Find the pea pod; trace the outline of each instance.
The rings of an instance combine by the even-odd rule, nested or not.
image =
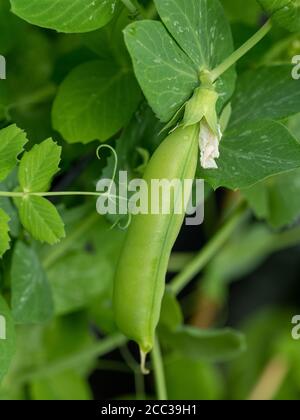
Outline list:
[[[161,304],[165,288],[165,279],[170,255],[184,219],[184,212],[175,215],[174,207],[170,214],[141,214],[134,216],[130,225],[117,269],[114,287],[114,312],[117,325],[125,335],[139,344],[142,355],[149,353],[153,347],[155,332],[160,316]],[[195,125],[185,128],[179,128],[167,137],[154,154],[147,167],[144,175],[144,179],[149,187],[152,180],[194,179],[197,165],[199,128]]]

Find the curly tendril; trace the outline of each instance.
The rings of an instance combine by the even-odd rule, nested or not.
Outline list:
[[[107,196],[109,200],[113,201],[115,204],[116,200],[125,200],[128,204],[128,199],[119,195],[115,195],[111,194],[112,187],[116,179],[118,164],[118,157],[116,152],[114,148],[111,146],[107,144],[103,144],[98,147],[96,151],[96,155],[99,160],[101,160],[100,150],[104,149],[102,148],[106,148],[111,151],[114,158],[114,167],[111,182],[107,192],[103,194],[100,195],[105,196]],[[110,229],[114,229],[117,225],[121,230],[126,230],[129,226],[131,224],[132,216],[130,212],[128,211],[126,224],[124,225],[121,224],[121,220],[120,218],[114,223],[112,225]]]

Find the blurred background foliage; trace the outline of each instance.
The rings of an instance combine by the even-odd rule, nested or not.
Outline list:
[[[237,328],[245,334],[247,347],[243,353],[227,363],[214,363],[191,357],[166,346],[164,360],[169,399],[300,399],[300,341],[291,339],[292,317],[300,312],[299,256],[300,252],[300,184],[298,171],[270,179],[249,190],[235,193],[221,188],[214,194],[208,187],[205,224],[199,228],[183,228],[170,263],[170,278],[183,267],[213,234],[230,209],[242,195],[254,210],[204,271],[180,297],[185,321],[193,326],[203,328],[226,326]],[[46,272],[53,296],[54,309],[50,319],[39,325],[19,325],[17,331],[17,354],[0,390],[0,399],[59,399],[150,398],[155,395],[152,375],[144,379],[139,372],[136,349],[119,336],[114,325],[111,305],[112,281],[116,262],[124,236],[123,230],[110,230],[110,220],[101,219],[95,212],[93,200],[68,198],[56,201],[67,228],[67,238],[54,247],[42,246],[24,235],[41,262],[40,269]],[[0,83],[0,126],[4,127],[13,122],[26,131],[32,145],[51,136],[63,146],[61,171],[53,186],[54,190],[93,190],[100,176],[111,173],[112,163],[109,157],[100,161],[95,158],[96,143],[83,144],[66,142],[53,128],[51,115],[53,102],[62,81],[76,66],[99,58],[114,62],[115,58],[128,60],[120,31],[129,19],[126,13],[119,22],[112,22],[102,29],[86,34],[60,34],[28,24],[11,13],[8,0],[0,0],[0,51],[7,59],[7,81]],[[109,142],[116,147],[121,167],[128,170],[132,176],[141,172],[149,156],[163,138],[159,135],[161,125],[141,98],[141,94],[137,89],[138,107],[124,131],[111,136]],[[239,74],[264,64],[290,63],[293,55],[300,54],[300,36],[276,28],[238,64]],[[236,47],[242,44],[266,18],[255,0],[221,0],[231,23]],[[0,286],[4,296],[9,296],[12,251],[0,263]],[[11,217],[11,231],[14,238],[24,238],[14,207],[8,199],[0,198]],[[300,142],[300,114],[284,122]],[[1,186],[2,190],[15,188],[14,172]],[[143,4],[150,16],[156,16],[151,0],[143,0]]]

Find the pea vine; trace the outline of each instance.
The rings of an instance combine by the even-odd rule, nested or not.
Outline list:
[[[0,6],[0,21],[8,19],[10,28],[16,28],[16,43],[11,45],[10,36],[4,36],[0,46],[9,57],[18,56],[18,41],[24,36],[41,58],[35,69],[24,69],[24,78],[19,80],[18,70],[12,70],[0,91],[0,314],[5,320],[5,340],[0,340],[0,380],[4,379],[4,390],[13,394],[24,393],[24,386],[29,384],[32,394],[43,395],[43,380],[65,374],[69,383],[78,383],[81,395],[88,396],[83,378],[89,374],[91,362],[117,348],[121,349],[123,362],[111,362],[108,368],[127,372],[129,367],[134,371],[137,394],[144,396],[144,380],[127,347],[128,340],[133,339],[140,345],[142,374],[153,371],[157,398],[163,400],[170,398],[166,372],[174,357],[185,357],[193,361],[225,362],[242,354],[246,347],[244,335],[230,328],[205,330],[186,324],[179,301],[180,294],[204,271],[203,293],[222,304],[231,278],[235,275],[228,262],[243,245],[234,243],[235,234],[242,232],[246,251],[249,240],[261,244],[258,251],[265,256],[298,243],[300,236],[299,227],[289,227],[299,216],[300,202],[292,199],[289,208],[283,207],[281,196],[291,191],[294,197],[299,195],[300,145],[293,118],[300,112],[300,83],[292,78],[292,64],[281,58],[294,35],[283,45],[268,46],[273,42],[272,29],[297,33],[300,29],[298,2],[287,0],[259,0],[266,22],[244,43],[233,41],[232,28],[220,0],[159,0],[141,2],[134,0],[54,0],[11,0]],[[168,263],[167,249],[172,249],[180,228],[178,220],[170,217],[163,227],[158,219],[137,219],[129,214],[128,219],[100,216],[92,206],[101,195],[113,200],[119,199],[118,193],[89,191],[91,183],[96,180],[95,160],[102,170],[102,177],[112,177],[113,183],[119,170],[147,178],[155,166],[169,167],[168,151],[172,162],[183,157],[189,164],[178,172],[185,174],[195,165],[196,177],[204,180],[209,194],[220,187],[230,191],[234,197],[218,228],[199,252],[190,256],[173,253]],[[70,172],[75,161],[72,149],[77,158],[87,152],[87,171],[79,174],[74,191],[68,188],[72,181],[60,187],[59,175]],[[139,226],[149,226],[155,224],[154,233],[165,232],[156,253],[151,250],[151,236],[146,228],[136,243],[135,238]],[[74,342],[75,350],[52,355],[50,346],[57,342]],[[260,223],[250,230],[250,214],[266,221],[274,230],[262,228]],[[107,336],[99,342],[88,334],[91,323]],[[39,354],[25,348],[31,334],[43,351]],[[79,326],[76,335],[71,329],[67,316],[72,316]],[[142,250],[146,258],[132,264],[132,249],[137,256]],[[167,265],[175,275],[169,283],[165,284]],[[107,147],[111,154],[105,161],[99,154]],[[37,27],[59,32],[53,38]],[[164,165],[157,165],[157,157],[162,149]],[[143,276],[144,282],[139,292],[136,277]],[[144,308],[139,312],[133,296],[133,292]],[[246,62],[255,52],[259,57],[256,62]],[[15,352],[24,354],[24,360],[19,363]],[[21,62],[26,62],[28,52],[22,51]],[[199,150],[200,162],[196,163],[194,149]],[[243,254],[241,265],[251,265]],[[268,50],[259,56],[259,45]],[[55,319],[53,330],[47,326]],[[148,254],[142,247],[149,243]],[[150,283],[149,295],[144,292]],[[51,344],[45,351],[45,341]],[[145,357],[151,352],[151,361]]]

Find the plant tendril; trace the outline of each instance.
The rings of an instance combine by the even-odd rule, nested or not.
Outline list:
[[[103,144],[98,147],[96,151],[96,155],[99,160],[101,160],[100,151],[100,150],[104,148],[108,148],[111,151],[114,158],[114,166],[113,175],[111,181],[111,183],[109,187],[108,192],[110,195],[110,192],[115,181],[118,165],[118,157],[116,152],[114,148],[111,146],[107,144]]]

